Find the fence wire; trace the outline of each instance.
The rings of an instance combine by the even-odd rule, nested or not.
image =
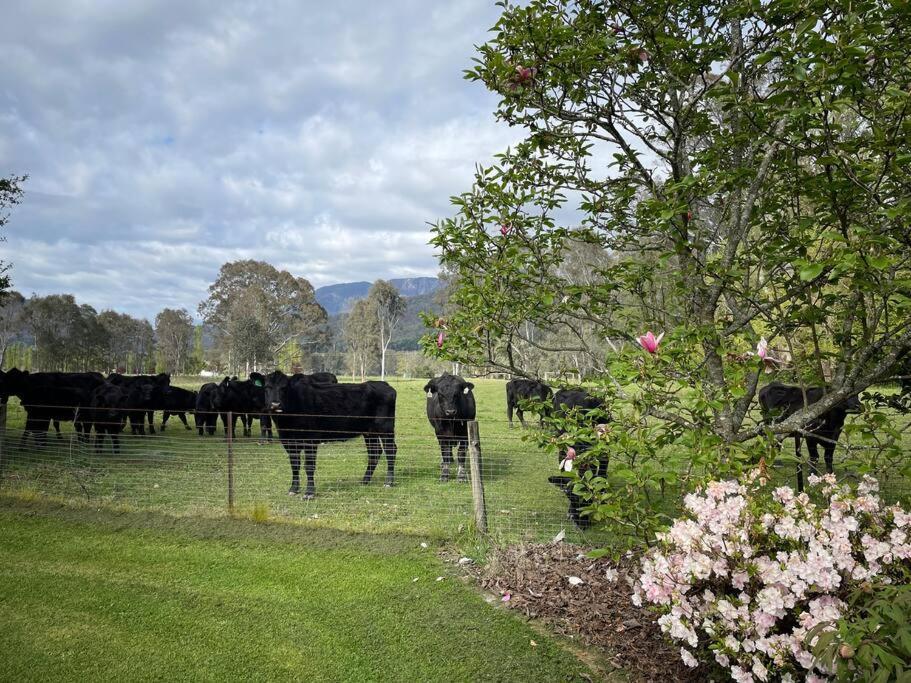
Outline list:
[[[200,435],[193,416],[188,416],[188,429],[175,416],[169,419],[166,430],[161,429],[162,412],[155,413],[153,434],[132,433],[129,420],[117,435],[103,435],[105,419],[88,436],[79,432],[79,420],[61,423],[59,435],[51,422],[37,432],[27,432],[25,411],[12,401],[8,406],[0,454],[0,492],[56,497],[98,505],[126,506],[180,515],[226,513],[229,500],[229,451],[231,460],[234,512],[260,519],[281,518],[358,531],[391,531],[454,537],[475,527],[471,484],[458,481],[458,447],[453,447],[450,481],[441,482],[441,455],[438,441],[426,417],[396,418],[395,486],[385,487],[388,459],[382,454],[369,484],[362,484],[369,455],[362,436],[318,445],[315,472],[316,497],[305,499],[306,477],[302,453],[300,495],[290,496],[291,466],[274,424],[272,440],[261,434],[261,422],[254,418],[249,436],[245,436],[240,418],[230,440],[219,415],[214,434]],[[521,439],[525,431],[481,422],[482,479],[484,483],[490,534],[502,540],[548,540],[563,529],[569,537],[581,538],[568,517],[565,493],[548,482],[548,476],[557,472],[555,458]],[[471,473],[467,456],[464,468]]]
[[[314,499],[287,495],[291,482],[290,460],[273,423],[271,439],[261,433],[262,421],[253,419],[249,436],[245,436],[240,416],[230,440],[218,415],[214,434],[198,434],[204,416],[187,415],[187,429],[174,415],[162,431],[162,412],[154,413],[154,434],[133,433],[129,419],[119,434],[100,438],[97,426],[88,436],[79,432],[80,414],[56,431],[51,417],[34,432],[26,432],[26,413],[17,402],[10,401],[0,433],[0,492],[54,497],[96,505],[119,505],[180,515],[221,515],[228,511],[229,496],[235,513],[259,519],[285,519],[355,531],[392,531],[453,538],[475,527],[471,486],[457,480],[458,454],[454,447],[450,481],[441,483],[441,454],[436,436],[425,416],[396,417],[395,486],[385,487],[388,460],[381,455],[370,483],[362,484],[369,452],[362,436],[317,446]],[[548,540],[563,530],[567,539],[599,543],[598,531],[580,532],[567,517],[566,494],[547,481],[557,471],[555,457],[522,438],[529,430],[507,428],[505,421],[483,420],[479,423],[488,530],[497,541]],[[884,461],[876,472],[889,499],[911,494],[904,455],[897,460]],[[841,463],[865,449],[877,447],[845,433],[839,441],[835,459],[838,476],[852,478],[858,474]],[[776,468],[783,483],[793,484],[793,459],[784,458]],[[43,415],[73,416],[73,409],[45,407]],[[900,435],[911,444],[911,422],[903,418]],[[305,465],[301,457],[301,495],[306,489]],[[786,441],[782,449],[793,453],[793,446]]]

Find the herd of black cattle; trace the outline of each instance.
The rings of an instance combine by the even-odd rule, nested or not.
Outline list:
[[[261,438],[272,440],[273,424],[290,460],[292,477],[289,495],[301,493],[301,455],[307,480],[304,496],[314,497],[317,445],[364,436],[368,460],[362,483],[369,484],[381,457],[385,455],[387,466],[385,486],[393,486],[397,448],[394,437],[396,390],[383,380],[353,384],[339,383],[332,373],[286,375],[278,370],[268,374],[252,373],[244,380],[226,377],[222,382],[204,384],[197,392],[170,385],[170,374],[127,376],[119,374],[45,372],[31,373],[14,369],[0,373],[0,400],[5,404],[10,396],[17,396],[27,415],[19,446],[24,448],[29,438],[42,448],[52,423],[60,436],[60,421],[72,421],[78,438],[87,442],[94,428],[96,450],[103,451],[105,437],[109,437],[114,454],[119,452],[119,436],[128,424],[133,434],[155,433],[154,412],[163,412],[160,430],[165,431],[169,418],[176,415],[188,430],[187,413],[193,414],[199,435],[214,435],[219,415],[227,434],[235,435],[238,417],[245,437],[251,435],[253,419],[259,419]],[[446,372],[425,384],[427,416],[437,436],[441,454],[440,481],[449,481],[455,448],[458,465],[456,477],[459,482],[467,481],[468,422],[477,417],[472,383]],[[610,411],[601,399],[580,388],[553,389],[538,380],[514,379],[507,383],[507,418],[512,428],[514,412],[525,427],[523,408],[542,405],[544,413],[557,416],[578,412],[594,425],[610,422]],[[799,463],[802,437],[806,439],[812,472],[816,470],[819,445],[823,447],[827,471],[832,472],[834,449],[848,413],[860,411],[859,397],[852,396],[793,434]],[[803,389],[774,382],[760,389],[758,399],[765,421],[783,420],[805,406]],[[565,493],[569,502],[569,517],[582,529],[591,523],[582,511],[586,502],[574,492],[576,479],[561,472],[548,478]],[[813,387],[805,392],[807,404],[821,400],[825,390]],[[607,458],[582,466],[595,467],[598,476],[607,476]],[[582,454],[591,444],[575,443],[573,449]],[[904,381],[901,394],[911,393],[911,383]],[[798,489],[803,488],[802,469],[798,466]],[[558,462],[564,462],[566,450],[559,452]]]

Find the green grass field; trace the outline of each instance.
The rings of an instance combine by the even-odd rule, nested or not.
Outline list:
[[[495,681],[592,681],[589,670],[555,640],[540,634],[504,610],[494,608],[439,560],[434,543],[424,550],[416,536],[376,535],[229,519],[181,518],[151,513],[101,511],[0,497],[0,643],[0,681],[125,680]]]

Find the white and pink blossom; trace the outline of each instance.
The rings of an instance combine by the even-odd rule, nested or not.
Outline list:
[[[809,478],[824,503],[784,486],[771,490],[755,472],[746,475],[743,481],[715,481],[684,497],[684,514],[658,537],[658,545],[645,556],[633,597],[634,604],[651,603],[662,612],[658,622],[664,632],[681,646],[681,659],[691,667],[700,653],[717,661],[736,681],[801,680],[828,680],[832,672],[812,654],[812,646],[821,631],[834,629],[837,621],[847,615],[848,605],[837,596],[871,578],[889,584],[911,558],[911,515],[899,506],[883,507],[876,480],[866,477],[855,489],[838,483],[831,474]]]

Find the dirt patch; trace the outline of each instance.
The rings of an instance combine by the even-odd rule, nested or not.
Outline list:
[[[653,612],[632,605],[630,584],[639,564],[629,559],[618,565],[606,558],[593,560],[585,556],[585,549],[562,543],[524,545],[493,551],[484,567],[468,566],[482,587],[496,596],[510,595],[503,605],[530,618],[544,622],[558,634],[604,650],[610,663],[641,681],[703,681],[702,675],[683,666],[678,648],[670,645],[660,631]],[[608,579],[616,571],[616,580]]]

